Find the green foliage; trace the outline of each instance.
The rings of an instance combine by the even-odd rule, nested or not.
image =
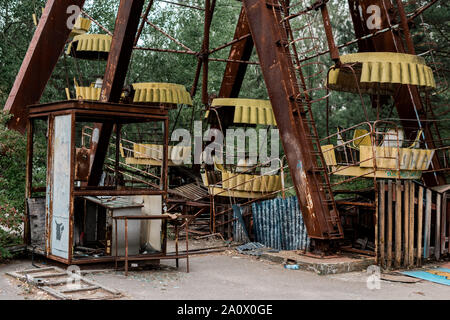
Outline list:
[[[16,244],[21,233],[23,219],[24,205],[25,179],[25,163],[26,147],[25,138],[14,131],[7,130],[5,126],[6,122],[10,117],[5,115],[4,113],[0,113],[0,213],[0,259],[10,257],[5,247],[9,245]]]

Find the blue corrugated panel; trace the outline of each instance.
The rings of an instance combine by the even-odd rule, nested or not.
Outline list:
[[[244,227],[242,223],[242,214],[241,207],[237,205],[233,205],[233,220],[234,218],[233,227],[233,240],[237,242],[242,242],[246,243],[250,241],[247,232]],[[240,216],[238,216],[238,211],[240,212]]]
[[[254,231],[256,237],[256,241],[265,245],[265,246],[280,250],[294,250],[305,249],[309,247],[310,240],[307,234],[301,213],[300,212],[297,197],[291,197],[286,199],[278,198],[257,203],[252,204]]]

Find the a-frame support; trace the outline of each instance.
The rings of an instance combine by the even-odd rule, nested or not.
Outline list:
[[[42,95],[63,50],[72,30],[69,27],[75,20],[76,9],[83,7],[85,0],[48,0],[37,28],[33,37],[4,108],[4,111],[13,114],[13,118],[9,122],[9,128],[25,133],[27,121],[27,106],[39,103]]]
[[[314,148],[311,139],[310,123],[305,115],[305,105],[301,100],[301,96],[289,51],[286,31],[281,23],[282,19],[278,3],[264,0],[243,0],[243,4],[259,59],[261,68],[277,122],[284,149],[288,162],[292,179],[294,184],[307,230],[310,237],[316,240],[317,247],[321,244],[328,244],[330,240],[343,238],[342,226],[338,218],[338,213],[330,209],[330,203],[334,201],[331,194],[326,195],[324,186],[321,182],[318,163],[316,153],[321,151]]]

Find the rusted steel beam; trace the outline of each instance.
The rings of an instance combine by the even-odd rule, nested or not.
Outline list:
[[[271,1],[259,0],[243,0],[243,3],[257,52],[259,57],[261,68],[277,122],[284,149],[288,162],[293,182],[295,186],[302,213],[309,236],[315,240],[316,248],[324,248],[330,239],[337,239],[342,238],[341,227],[338,221],[333,221],[329,207],[325,204],[327,200],[324,189],[314,171],[317,164],[315,153],[312,143],[306,117],[301,110],[297,113],[293,110],[301,109],[303,104],[298,98],[300,94],[294,70],[293,62],[290,57],[286,31],[280,23],[282,19],[279,7]]]
[[[91,21],[95,24],[101,29],[107,33],[108,35],[113,36],[113,33],[110,31],[99,22],[83,10],[81,10],[82,15],[89,19]]]
[[[188,52],[195,54],[195,52],[191,49],[185,45],[180,41],[175,38],[160,28],[156,25],[151,22],[144,16],[142,17],[143,21],[144,21],[156,30],[172,41],[174,42],[183,48]]]
[[[134,46],[136,46],[142,33],[145,26],[146,21],[153,5],[154,1],[155,0],[150,0],[148,5],[143,16],[143,18],[140,25],[134,42]]]
[[[180,2],[175,2],[163,0],[158,0],[158,2],[162,2],[178,6],[184,7],[201,11],[203,11],[206,9],[198,7],[185,4],[184,4]]]
[[[116,20],[115,28],[108,60],[101,92],[100,101],[105,102],[119,102],[131,58],[135,38],[144,4],[145,0],[121,0],[119,6],[118,14]],[[93,139],[91,145],[91,155],[93,158],[88,184],[90,186],[96,186],[100,181],[104,163],[113,127],[113,123],[107,122],[102,125],[96,123],[95,128],[99,133],[97,142]]]
[[[331,57],[332,60],[337,63],[339,60],[339,50],[336,45],[335,42],[334,38],[330,19],[326,2],[323,2],[320,6],[320,8],[323,20],[324,27],[327,39]]]
[[[420,128],[424,130],[426,144],[428,149],[434,149],[435,145],[430,127],[426,123],[427,118],[425,108],[417,86],[409,85],[402,85],[394,98],[397,111],[400,119],[408,119],[401,122],[407,136],[412,134],[411,130]],[[380,29],[391,28],[396,17],[394,14],[396,11],[391,1],[385,0],[349,0],[349,5],[356,35],[359,38],[371,34],[375,30],[369,30],[367,22],[373,13],[368,7],[374,5],[380,7]],[[389,52],[408,53],[398,30],[391,30],[376,35],[358,42],[360,52]],[[423,176],[427,186],[432,186],[445,184],[445,177],[439,171],[432,173],[424,173]],[[409,47],[409,51],[414,52],[411,36],[407,27],[407,23],[403,21],[402,26],[405,40]],[[442,167],[437,156],[434,156],[432,163],[433,170],[440,170]],[[403,6],[402,2],[398,0],[397,4],[401,9]]]
[[[100,101],[107,102],[118,102],[121,96],[132,53],[135,37],[144,3],[144,0],[121,0],[120,3],[110,50],[101,94]]]
[[[203,61],[203,71],[202,94],[202,101],[203,105],[208,105],[209,103],[208,85],[209,79],[209,62],[210,38],[210,32],[216,0],[205,0],[205,13],[204,34],[204,38],[202,51],[201,53]]]
[[[414,45],[409,28],[408,21],[405,10],[403,4],[401,0],[396,0],[397,5],[397,9],[400,16],[402,28],[407,46],[408,48],[409,54],[415,54],[415,50]]]
[[[233,39],[233,40],[226,43],[220,46],[210,50],[209,54],[211,54],[226,48],[230,46],[231,46],[237,42],[241,41],[247,38],[251,38],[251,34],[249,32],[248,34],[241,36],[243,37]]]
[[[184,50],[180,50],[166,49],[157,48],[143,47],[135,46],[134,49],[137,50],[150,51],[159,52],[172,53],[181,54],[194,55],[199,54],[196,52]]]
[[[242,8],[240,14],[237,24],[236,29],[230,51],[226,67],[219,94],[219,98],[238,98],[246,72],[247,71],[248,63],[236,63],[231,61],[238,61],[249,62],[254,46],[253,39],[250,33],[250,28],[244,8]],[[233,123],[234,116],[233,112],[229,112],[223,108],[219,108],[217,111],[221,121],[222,129],[224,130]]]
[[[254,45],[252,37],[247,37],[250,32],[250,27],[243,7],[242,7],[233,40],[240,39],[242,40],[234,43],[230,49],[229,60],[234,60],[249,61],[254,47]],[[219,94],[219,97],[224,98],[237,98],[239,95],[247,68],[247,64],[241,64],[230,62],[228,62],[226,67]]]
[[[4,111],[12,113],[13,117],[8,124],[9,128],[25,133],[27,118],[26,107],[39,102],[47,84],[69,37],[71,29],[67,26],[74,12],[68,10],[69,6],[75,5],[81,8],[84,4],[85,0],[48,0],[41,18],[30,45],[26,54],[7,101],[4,107]]]
[[[194,78],[193,85],[190,93],[193,98],[196,94],[197,90],[200,79],[202,68],[205,69],[205,62],[209,61],[209,38],[210,28],[214,13],[215,9],[215,5],[216,1],[214,0],[211,2],[205,2],[204,35],[202,46],[202,50],[197,55],[198,60],[195,74]],[[207,78],[208,72],[208,66],[206,66],[206,70],[204,70],[203,75],[203,84],[205,87],[205,78]],[[207,92],[207,82],[205,90],[202,87],[202,102],[206,101],[205,96],[205,92]]]

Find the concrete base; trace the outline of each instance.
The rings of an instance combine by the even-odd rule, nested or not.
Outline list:
[[[358,255],[349,254],[341,255],[337,257],[323,259],[319,258],[315,258],[298,254],[292,251],[281,251],[276,253],[263,253],[259,258],[282,264],[293,264],[298,265],[301,270],[311,271],[321,275],[335,274],[366,270],[370,266],[375,264],[375,258]]]

